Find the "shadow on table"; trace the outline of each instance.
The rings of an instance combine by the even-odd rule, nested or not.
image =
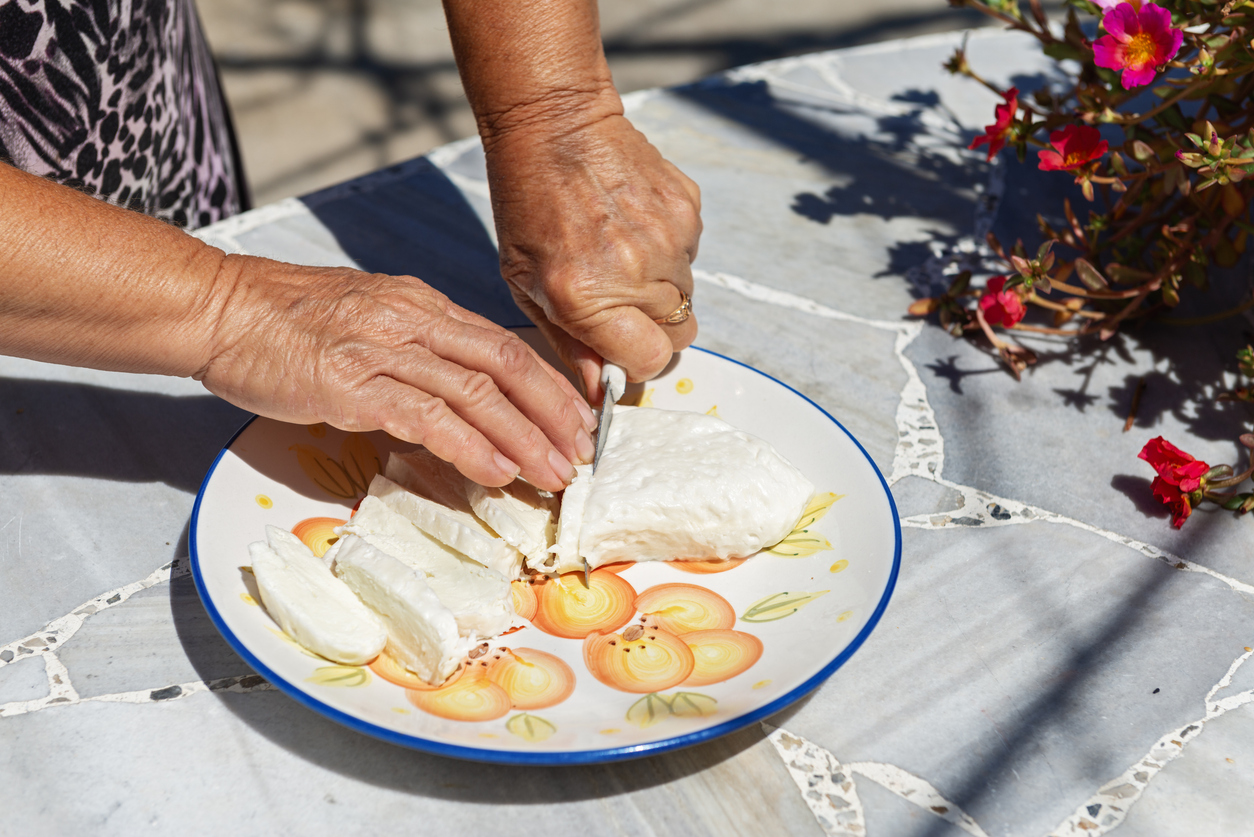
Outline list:
[[[979,241],[991,230],[1007,247],[1020,238],[1031,251],[1039,244],[1038,213],[1055,229],[1067,227],[1062,207],[1067,198],[1086,224],[1090,207],[1070,177],[1038,170],[1034,155],[1021,164],[1005,151],[995,171],[977,155],[955,156],[953,152],[975,134],[949,115],[935,90],[913,88],[893,97],[907,112],[879,117],[860,108],[802,94],[782,100],[762,81],[735,83],[715,79],[675,90],[677,95],[800,155],[806,163],[820,166],[841,184],[822,193],[801,192],[793,196],[792,213],[825,226],[837,218],[917,219],[927,237],[890,246],[885,267],[872,278],[904,278],[914,296],[934,296],[945,290],[954,273],[967,268],[980,277],[1006,268],[958,246],[964,236]],[[1136,420],[1138,428],[1154,427],[1167,415],[1186,425],[1192,435],[1211,440],[1233,440],[1241,431],[1246,412],[1241,405],[1217,402],[1215,397],[1231,385],[1236,351],[1254,338],[1244,317],[1198,326],[1173,325],[1167,320],[1131,327],[1104,343],[1096,335],[1073,341],[1018,333],[1013,336],[1037,353],[1037,363],[1024,374],[1054,392],[1062,406],[1082,413],[1099,403],[1122,421],[1141,376],[1130,372],[1110,381],[1118,367],[1170,369],[1170,374],[1151,371]],[[1184,288],[1181,305],[1167,314],[1176,319],[1202,316],[1233,307],[1251,294],[1251,263],[1248,256],[1232,269],[1210,268],[1210,291]],[[967,359],[979,351],[988,361],[979,368],[961,369],[952,357],[925,364],[959,396],[964,376],[1005,370],[990,343],[978,334],[954,348]],[[1014,82],[1025,94],[1047,82],[1043,75],[1016,76]],[[1034,311],[1035,325],[1053,326],[1052,318]]]
[[[174,396],[70,382],[0,377],[0,453],[0,473],[69,476],[123,482],[159,482],[195,494],[215,455],[250,415],[215,396]]]
[[[301,705],[280,692],[214,693],[214,697],[257,734],[310,763],[360,782],[434,798],[487,804],[550,804],[625,794],[661,785],[713,768],[763,742],[765,735],[757,722],[723,738],[668,753],[613,764],[560,767],[522,767],[479,763],[427,754],[380,741],[349,729]],[[171,613],[181,644],[198,675],[207,681],[248,672],[248,667],[219,634],[198,599],[190,576],[181,576],[171,581]]]
[[[364,270],[395,275],[414,275],[449,297],[454,302],[505,327],[530,325],[516,305],[500,273],[498,250],[481,217],[443,171],[422,157],[361,178],[302,197],[302,201],[333,235],[343,250]]]

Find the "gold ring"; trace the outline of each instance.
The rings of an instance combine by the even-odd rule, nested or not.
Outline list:
[[[678,324],[687,320],[692,315],[692,305],[690,296],[686,293],[680,290],[681,298],[681,303],[675,310],[668,315],[653,321],[658,324]]]

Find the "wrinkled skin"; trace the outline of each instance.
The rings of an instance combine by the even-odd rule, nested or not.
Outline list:
[[[479,483],[498,486],[521,474],[542,489],[558,491],[573,477],[572,463],[591,459],[593,415],[568,381],[540,359],[518,336],[450,302],[446,297],[413,277],[367,274],[350,269],[301,267],[255,258],[227,257],[222,273],[235,289],[224,306],[211,359],[197,375],[212,392],[242,407],[276,419],[302,424],[324,421],[347,431],[383,430],[400,439],[423,445]]]
[[[601,357],[623,366],[632,381],[644,381],[660,373],[675,352],[689,345],[698,331],[695,315],[679,325],[654,323],[680,307],[683,293],[693,294],[691,263],[696,256],[701,229],[699,188],[668,161],[621,115],[610,115],[554,139],[547,136],[546,126],[516,132],[488,147],[488,162],[503,274],[518,304],[541,329],[563,360],[577,372],[592,400],[598,400]]]

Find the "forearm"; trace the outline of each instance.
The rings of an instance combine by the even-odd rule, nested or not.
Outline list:
[[[219,278],[225,254],[170,225],[108,204],[0,163],[0,353],[51,362],[113,370],[189,376],[199,375],[211,357],[214,328],[229,290]]]
[[[569,131],[608,116],[622,115],[622,105],[613,84],[600,39],[597,0],[443,0],[459,70],[487,150],[519,128],[536,127]]]

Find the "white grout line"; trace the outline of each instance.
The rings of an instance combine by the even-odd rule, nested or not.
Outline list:
[[[762,727],[787,768],[803,799],[828,837],[866,837],[866,828],[863,810],[852,775],[830,752],[798,736],[763,723]]]
[[[42,698],[0,704],[0,718],[29,713],[53,706],[72,705],[81,702],[67,669],[57,656],[57,651],[77,633],[87,619],[95,614],[123,603],[136,593],[190,573],[184,562],[175,567],[175,562],[170,562],[157,569],[143,579],[101,594],[79,606],[68,614],[51,621],[41,630],[22,639],[0,647],[0,668],[33,655],[42,656],[48,681],[48,694]]]
[[[968,815],[957,806],[940,795],[931,784],[919,777],[894,765],[872,762],[846,763],[848,769],[877,783],[900,797],[933,814],[953,824],[975,837],[988,837],[985,831]]]
[[[1147,754],[1118,777],[1107,783],[1050,832],[1048,837],[1070,837],[1075,834],[1096,837],[1109,833],[1123,822],[1132,806],[1140,799],[1152,779],[1171,762],[1182,755],[1186,746],[1200,735],[1208,722],[1236,708],[1254,702],[1254,690],[1248,690],[1217,701],[1214,699],[1217,692],[1231,684],[1232,677],[1254,652],[1247,651],[1234,660],[1224,677],[1208,692],[1204,700],[1205,714],[1201,719],[1168,733],[1155,742]]]
[[[1085,531],[1134,550],[1146,557],[1164,562],[1178,570],[1206,575],[1220,581],[1239,594],[1254,596],[1254,585],[1228,576],[1208,567],[1183,558],[1146,542],[1044,509],[1007,498],[1002,498],[977,489],[938,478],[925,477],[936,483],[960,492],[962,496],[962,507],[948,512],[918,515],[901,519],[902,527],[935,530],[944,529],[985,528],[1041,522],[1070,526]]]
[[[258,674],[246,674],[209,681],[192,681],[160,687],[81,698],[75,695],[73,699],[57,698],[12,703],[0,705],[0,718],[13,717],[49,708],[96,702],[142,704],[167,702],[206,692],[223,692],[246,694],[263,691],[276,691],[275,687]],[[54,655],[48,654],[45,659],[55,659]]]
[[[0,646],[0,668],[33,653],[49,653],[60,647],[76,633],[85,620],[96,613],[122,603],[138,592],[177,577],[188,574],[188,570],[182,565],[175,571],[173,561],[157,569],[143,579],[103,593],[77,607],[68,614],[51,621],[40,630],[22,639]]]
[[[1021,502],[1000,497],[943,479],[944,441],[918,371],[904,352],[921,331],[922,323],[898,323],[864,318],[834,309],[807,298],[765,286],[728,274],[693,270],[694,277],[750,299],[834,320],[856,323],[897,333],[894,352],[907,375],[896,414],[898,438],[889,485],[907,476],[916,476],[962,493],[962,508],[949,513],[911,516],[901,521],[904,528],[951,529],[1001,526],[1033,522],[1047,522],[1075,527],[1132,549],[1149,558],[1164,561],[1179,570],[1207,575],[1219,580],[1239,594],[1254,594],[1254,586],[1167,552],[1148,543]],[[804,794],[808,793],[802,780],[806,770],[830,759],[832,765],[840,766],[831,754],[788,732],[763,725]],[[857,764],[868,769],[861,774],[878,782],[880,777],[897,777],[897,781],[879,782],[889,790],[916,805],[923,795],[924,780],[915,777],[921,785],[913,785],[900,778],[912,775],[893,765]],[[1212,714],[1211,698],[1247,657],[1247,653],[1235,663],[1226,678],[1207,695],[1208,717],[1162,739],[1178,749],[1199,733]],[[1125,793],[1123,776],[1103,788],[1071,818],[1077,823],[1094,806],[1108,805],[1101,794]],[[1215,703],[1219,714],[1254,700],[1254,690]],[[829,834],[863,833],[855,831],[831,831],[825,823],[836,810],[815,808],[820,802],[808,796],[806,800]],[[1122,803],[1117,825],[1161,766],[1148,773],[1139,788]],[[781,746],[781,742],[799,742],[795,747],[808,748],[806,759],[796,768],[789,762],[793,751]],[[1109,830],[1086,818],[1087,825],[1074,825],[1090,836]],[[955,822],[970,833],[984,833],[966,814],[960,814],[970,826]],[[1068,819],[1050,837],[1071,833]],[[958,811],[942,801],[938,807]],[[1163,757],[1159,750],[1153,750],[1150,757]],[[856,799],[851,780],[849,793]],[[862,824],[860,804],[857,823]]]

